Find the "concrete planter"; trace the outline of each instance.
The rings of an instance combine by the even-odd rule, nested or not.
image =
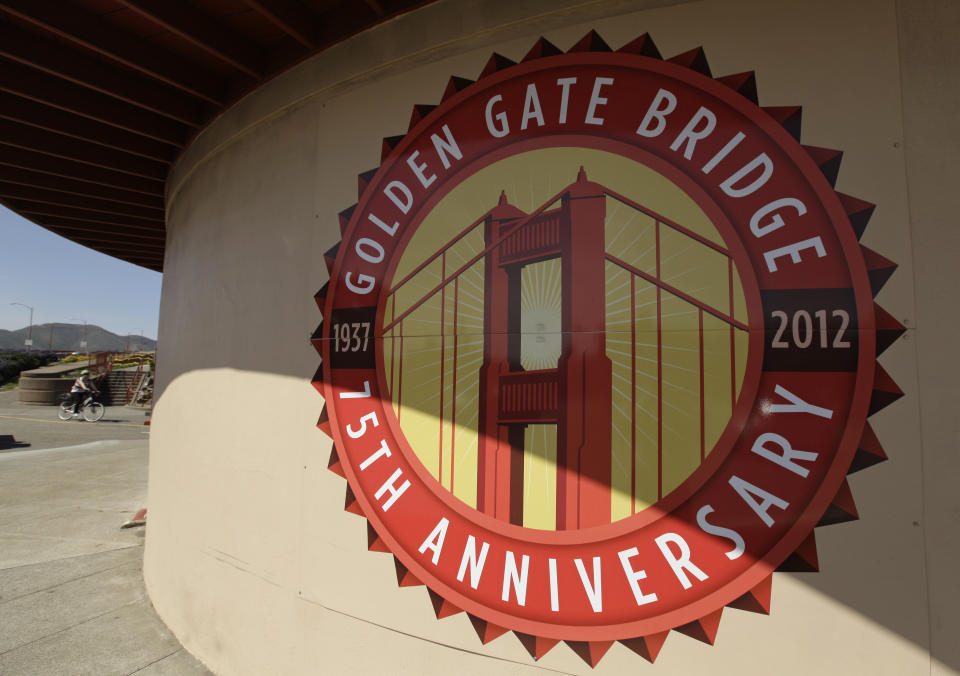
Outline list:
[[[68,392],[73,381],[69,378],[52,377],[48,375],[42,376],[31,376],[29,372],[23,372],[20,377],[18,390],[19,394],[18,399],[19,403],[42,405],[54,405],[58,404],[63,393]]]

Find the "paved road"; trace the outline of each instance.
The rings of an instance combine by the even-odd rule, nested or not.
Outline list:
[[[153,611],[142,582],[143,528],[121,529],[121,525],[145,504],[147,488],[147,432],[142,411],[110,407],[100,423],[59,422],[52,407],[16,405],[14,392],[0,393],[0,442],[12,436],[15,440],[0,446],[0,674],[7,676],[121,676],[200,675],[209,673],[185,651]]]
[[[145,410],[116,406],[107,407],[103,419],[95,423],[88,423],[78,419],[63,422],[57,419],[57,407],[18,404],[16,390],[0,392],[0,453],[10,450],[40,449],[79,444],[101,440],[141,440],[146,439],[150,429],[142,424],[146,419]]]

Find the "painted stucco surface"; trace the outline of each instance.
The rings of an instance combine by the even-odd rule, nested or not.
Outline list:
[[[593,28],[615,48],[648,31],[666,57],[703,45],[715,75],[756,70],[761,106],[803,105],[803,143],[845,150],[837,190],[878,204],[862,243],[901,265],[877,300],[909,330],[880,360],[907,395],[870,420],[891,459],[849,478],[862,520],[816,530],[821,573],[775,575],[771,616],[726,610],[715,647],[673,633],[653,667],[619,644],[611,649],[594,673],[655,669],[662,673],[793,673],[948,674],[960,669],[958,647],[957,526],[957,363],[949,336],[958,328],[950,295],[960,279],[952,259],[960,249],[952,219],[957,212],[954,121],[960,56],[945,26],[960,26],[960,12],[949,0],[775,3],[706,1],[685,3],[545,3],[440,2],[347,41],[281,76],[228,112],[199,138],[178,165],[169,186],[168,236],[161,315],[159,393],[152,423],[146,582],[156,609],[188,649],[217,673],[518,673],[591,671],[572,651],[560,645],[536,664],[512,635],[482,646],[464,614],[438,622],[423,587],[397,588],[392,556],[368,551],[365,520],[343,511],[345,482],[326,469],[331,442],[314,427],[323,403],[309,383],[319,361],[308,340],[320,318],[311,297],[327,278],[322,254],[340,238],[336,213],[356,202],[356,175],[378,165],[382,137],[404,133],[413,104],[438,102],[450,74],[475,78],[493,50],[519,61],[540,34],[564,50]]]

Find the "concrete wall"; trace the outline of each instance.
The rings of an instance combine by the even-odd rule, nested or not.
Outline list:
[[[343,42],[269,83],[230,110],[198,139],[177,165],[168,188],[168,235],[161,314],[157,399],[152,422],[146,580],[155,608],[188,649],[217,673],[535,673],[544,668],[570,672],[591,671],[570,649],[560,645],[536,664],[510,634],[482,647],[464,614],[438,622],[423,588],[397,588],[392,556],[366,551],[366,521],[343,511],[344,481],[326,469],[331,442],[314,427],[323,402],[308,382],[319,361],[307,338],[320,319],[311,297],[327,278],[321,255],[339,239],[336,214],[356,201],[356,175],[379,164],[381,137],[404,133],[413,104],[438,102],[450,74],[476,78],[492,50],[519,60],[541,33],[564,50],[593,27],[615,48],[649,30],[665,57],[703,44],[715,75],[756,70],[762,105],[803,105],[803,142],[846,151],[837,189],[879,205],[862,242],[901,265],[877,300],[910,329],[880,360],[907,395],[871,420],[891,460],[850,478],[862,520],[817,530],[821,573],[775,575],[771,616],[726,610],[715,647],[672,633],[654,667],[615,644],[595,673],[780,673],[949,674],[960,669],[957,557],[959,552],[957,361],[952,350],[958,276],[957,177],[960,52],[953,38],[960,23],[960,6],[951,0],[884,0],[572,2],[440,1]]]

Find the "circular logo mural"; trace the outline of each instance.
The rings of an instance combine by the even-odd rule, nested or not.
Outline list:
[[[439,618],[466,611],[484,643],[511,629],[537,659],[562,639],[592,665],[618,640],[652,661],[671,628],[712,644],[724,606],[767,612],[772,571],[817,569],[813,526],[857,517],[844,475],[884,458],[865,418],[900,394],[874,359],[902,330],[872,299],[895,266],[857,243],[873,206],[832,191],[840,153],[798,145],[799,109],[760,109],[751,73],[712,80],[700,49],[664,62],[646,35],[614,53],[593,33],[565,53],[541,39],[519,65],[494,54],[477,83],[453,77],[439,107],[416,107],[408,135],[385,141],[382,167],[361,176],[361,201],[341,215],[343,239],[326,257],[331,280],[316,297],[325,319],[313,339],[324,360],[314,382],[327,401],[319,426],[336,441],[330,467],[348,479],[347,508],[369,519],[371,549],[394,553],[400,584],[426,584]]]

